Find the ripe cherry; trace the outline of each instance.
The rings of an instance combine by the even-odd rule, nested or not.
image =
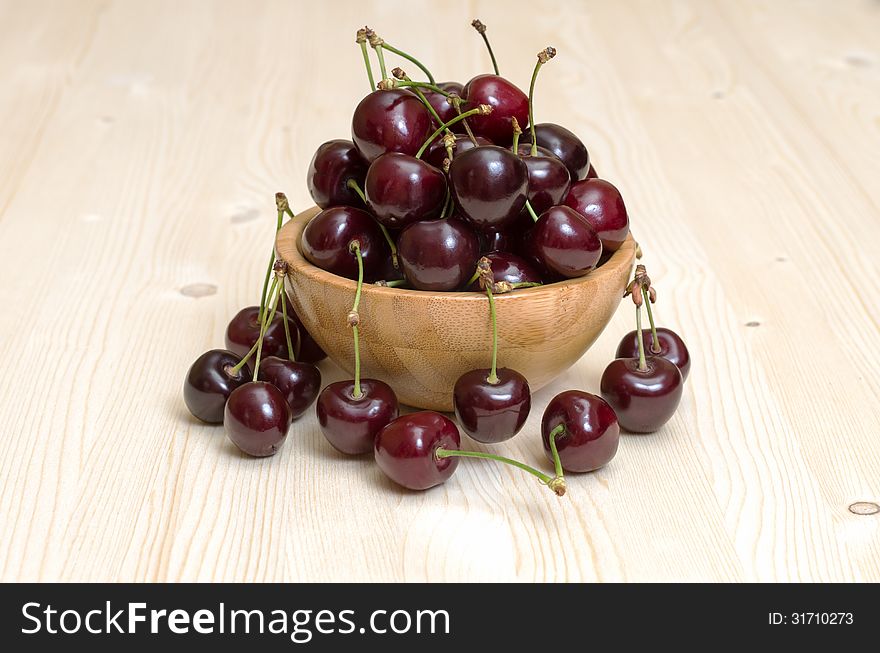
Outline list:
[[[483,74],[475,77],[466,84],[462,92],[468,109],[478,105],[490,105],[494,111],[487,115],[479,115],[468,119],[468,123],[476,136],[482,136],[499,145],[510,145],[513,135],[512,118],[516,118],[522,126],[528,123],[529,103],[526,95],[511,82],[500,76],[492,74]]]
[[[287,402],[290,409],[291,419],[296,419],[302,415],[315,400],[321,387],[321,373],[314,364],[283,359],[275,356],[270,356],[261,359],[258,378],[275,386],[282,394]]]
[[[360,197],[349,184],[350,179],[362,187],[367,173],[368,164],[364,161],[352,142],[347,140],[338,139],[323,143],[316,151],[309,166],[307,174],[307,183],[310,194],[317,205],[323,209],[332,206],[348,206],[363,208],[364,204]]]
[[[366,176],[365,189],[367,204],[379,222],[388,228],[399,229],[418,220],[429,219],[439,216],[446,199],[447,188],[446,177],[442,171],[426,162],[411,156],[395,152],[391,152],[376,158],[370,166]]]
[[[534,265],[525,259],[509,252],[495,251],[484,255],[491,268],[495,284],[504,283],[508,284],[513,288],[531,285],[540,285],[542,281],[541,274]],[[478,275],[474,275],[474,279],[467,289],[473,291],[481,291]]]
[[[583,143],[576,135],[566,128],[554,123],[542,123],[534,125],[535,142],[553,153],[565,164],[570,173],[573,182],[586,177],[591,166],[587,149]],[[532,143],[531,135],[524,135],[523,139]]]
[[[423,156],[424,160],[439,169],[443,168],[444,159],[449,158],[444,142],[444,138],[438,138],[432,142]],[[467,135],[457,134],[454,137],[453,152],[453,156],[450,161],[465,151],[477,147],[487,145],[492,145],[492,142],[482,137],[475,137],[476,144]],[[457,123],[452,127],[456,127],[462,123]]]
[[[528,169],[528,199],[534,211],[539,214],[548,209],[552,206],[562,204],[569,191],[571,183],[569,173],[562,161],[552,155],[548,156],[540,154],[534,155],[529,154],[521,157]]]
[[[601,179],[585,179],[572,184],[564,203],[575,210],[587,220],[599,237],[605,251],[616,251],[624,242],[629,232],[629,224],[628,215],[621,195],[617,188],[609,182]]]
[[[419,221],[408,226],[400,234],[398,241],[398,253],[404,274],[411,285],[418,290],[441,291],[454,290],[463,286],[473,274],[479,254],[479,239],[467,224],[453,217],[444,219]]]
[[[308,223],[302,233],[301,244],[304,257],[318,267],[338,275],[352,279],[357,278],[358,264],[349,247],[351,242],[356,240],[359,244],[363,262],[365,278],[370,282],[380,278],[385,262],[390,256],[389,248],[380,228],[370,214],[365,211],[350,207],[332,207],[322,211]]]
[[[431,115],[416,95],[404,89],[376,90],[363,98],[354,111],[352,121],[352,139],[361,155],[370,163],[385,152],[399,152],[413,156],[433,129],[433,121]]]
[[[218,424],[223,422],[224,407],[228,398],[233,391],[249,381],[248,370],[243,366],[241,357],[229,350],[215,349],[206,352],[197,358],[188,370],[184,385],[184,402],[193,416],[207,423]]]
[[[457,112],[452,102],[449,97],[445,95],[426,88],[423,92],[427,100],[435,110],[441,120],[445,123],[456,117]],[[463,91],[463,84],[456,82],[440,82],[435,85],[447,93],[462,97]],[[464,133],[464,128],[462,124],[455,124],[450,128],[456,132]],[[434,127],[438,126],[435,119]],[[431,164],[441,167],[434,163]]]
[[[531,237],[532,251],[541,264],[550,271],[562,277],[569,278],[584,276],[596,267],[602,252],[602,245],[596,233],[583,217],[574,210],[565,206],[554,206],[543,213],[535,224]]]
[[[280,390],[270,383],[256,381],[247,383],[233,390],[226,404],[224,414],[224,427],[229,438],[240,450],[249,455],[259,457],[274,455],[284,442],[291,422],[290,410],[288,404]]]
[[[502,229],[516,221],[527,200],[528,186],[528,169],[525,163],[509,150],[495,146],[484,146],[467,150],[453,160],[449,172],[453,197],[461,215],[479,230]]]
[[[682,338],[670,329],[661,327],[656,329],[656,337],[653,337],[650,329],[642,329],[643,346],[646,351],[646,355],[663,358],[675,364],[679,369],[683,380],[687,379],[691,364],[689,352]],[[633,330],[626,334],[619,343],[616,353],[616,358],[633,358],[638,356],[637,332]]]
[[[562,468],[570,472],[589,472],[606,465],[614,456],[618,448],[620,432],[617,416],[609,404],[598,396],[578,390],[569,390],[559,394],[552,399],[545,410],[541,427],[543,446],[549,460],[554,461],[550,440],[554,438]]]
[[[252,349],[259,339],[261,327],[260,320],[260,308],[256,306],[250,306],[239,311],[228,324],[225,336],[226,348],[240,357],[244,357]],[[281,358],[289,358],[290,354],[286,345],[283,316],[276,313],[263,338],[263,350],[266,356],[277,356]],[[298,331],[293,331],[292,338],[298,339],[299,335]],[[294,348],[299,340],[293,340]]]

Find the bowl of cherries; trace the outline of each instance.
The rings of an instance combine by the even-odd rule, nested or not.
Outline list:
[[[447,481],[463,457],[489,459],[514,466],[534,476],[557,495],[566,493],[565,472],[590,472],[607,464],[617,453],[621,430],[642,434],[659,430],[676,412],[691,362],[686,346],[673,330],[656,328],[651,307],[657,295],[643,264],[634,266],[637,253],[623,199],[615,186],[597,176],[583,142],[564,126],[534,121],[534,92],[539,70],[557,53],[551,46],[539,52],[527,94],[500,75],[482,22],[472,22],[489,49],[495,74],[479,74],[466,83],[438,82],[422,63],[365,28],[357,33],[371,90],[353,110],[350,138],[320,144],[308,168],[307,184],[316,206],[294,215],[284,194],[276,194],[276,235],[258,304],[241,310],[226,327],[226,348],[204,352],[188,369],[182,395],[191,414],[206,423],[223,424],[228,437],[245,455],[272,457],[284,443],[291,423],[313,407],[319,427],[329,445],[345,456],[371,454],[379,469],[397,485],[421,491]],[[534,393],[578,360],[603,331],[622,299],[628,295],[636,306],[636,330],[625,335],[599,383],[600,396],[577,388],[556,395],[545,407],[539,432],[552,474],[484,449],[462,448],[462,435],[489,447],[511,439],[525,427]],[[327,356],[350,374],[348,379],[323,386],[318,363]],[[427,79],[415,82],[399,67],[386,74],[386,51],[412,63]],[[368,46],[373,48],[382,78],[375,82]],[[642,308],[646,308],[651,329],[642,329]],[[421,410],[401,414],[401,403]]]

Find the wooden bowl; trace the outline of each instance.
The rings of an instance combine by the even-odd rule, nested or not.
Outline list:
[[[473,292],[429,292],[364,285],[359,309],[362,376],[381,379],[392,387],[402,403],[419,408],[452,412],[454,383],[465,371],[491,366],[491,332],[488,301],[484,294]],[[499,339],[498,366],[513,368],[527,377],[532,391],[536,391],[574,364],[599,336],[620,303],[633,268],[636,245],[630,236],[608,261],[587,276],[541,287],[522,289],[496,297]],[[287,283],[291,301],[307,330],[335,363],[353,374],[353,340],[347,321],[356,290],[356,282],[322,270],[306,260],[300,250],[300,236],[306,224],[320,211],[316,206],[297,215],[282,228],[275,242],[278,255],[289,264]]]

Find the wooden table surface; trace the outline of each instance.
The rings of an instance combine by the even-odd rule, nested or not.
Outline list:
[[[866,514],[880,499],[880,382],[877,371],[880,221],[880,3],[874,1],[412,2],[308,2],[0,1],[0,378],[0,579],[119,581],[226,580],[880,581],[880,514]],[[226,440],[222,428],[201,425],[188,415],[180,395],[185,369],[203,350],[222,345],[225,324],[236,310],[257,300],[275,218],[273,193],[284,190],[297,210],[310,205],[304,175],[313,150],[326,139],[348,136],[351,110],[368,87],[353,32],[366,22],[398,47],[417,51],[440,78],[465,80],[489,66],[481,41],[468,25],[476,15],[488,24],[502,71],[525,88],[537,51],[550,43],[560,51],[538,80],[537,119],[569,125],[585,140],[600,173],[620,186],[659,295],[657,318],[685,336],[695,360],[679,412],[660,433],[623,437],[618,455],[605,470],[569,479],[569,494],[561,500],[518,471],[472,461],[443,486],[421,494],[393,488],[369,459],[343,459],[323,440],[312,413],[294,425],[284,449],[272,459],[245,459]],[[599,341],[571,370],[538,394],[525,432],[498,451],[545,466],[536,432],[545,403],[564,388],[598,391],[599,377],[633,315],[622,307]],[[338,380],[342,373],[325,361],[324,380]]]

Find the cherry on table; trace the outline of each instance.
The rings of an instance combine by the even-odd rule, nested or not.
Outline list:
[[[317,205],[323,209],[332,206],[348,206],[363,208],[364,204],[360,197],[348,183],[352,180],[361,188],[367,173],[368,164],[364,161],[357,149],[351,141],[340,139],[324,142],[316,151],[310,163],[307,173],[307,183],[310,194]]]
[[[375,379],[360,379],[361,395],[356,397],[354,391],[355,381],[349,380],[328,384],[320,394],[316,406],[316,412],[321,431],[330,444],[342,453],[353,455],[366,453],[372,450],[375,437],[382,428],[398,416],[399,408],[397,397],[391,388],[383,382]]]
[[[473,273],[479,254],[479,241],[477,235],[463,222],[453,217],[445,219],[418,221],[405,228],[398,237],[398,254],[404,274],[411,285],[416,289],[432,291],[446,291],[458,289],[467,282]]]
[[[226,348],[240,357],[246,356],[259,339],[261,328],[259,320],[260,307],[256,306],[251,306],[240,310],[229,323],[225,335]],[[275,315],[266,331],[263,342],[263,353],[267,356],[277,356],[281,358],[290,358],[287,348],[283,318],[279,310]],[[291,331],[295,351],[299,340],[299,332],[297,328]]]
[[[433,118],[417,96],[404,89],[376,90],[363,98],[354,111],[352,121],[352,139],[361,155],[369,162],[388,152],[399,152],[414,156],[433,129]]]
[[[259,369],[258,379],[269,383],[281,391],[290,409],[291,419],[296,419],[302,415],[315,400],[321,387],[321,373],[315,365],[308,363],[284,359],[274,356],[262,358]]]
[[[512,118],[516,118],[521,125],[528,125],[529,101],[525,93],[508,80],[498,75],[490,74],[481,74],[471,79],[465,86],[462,92],[468,108],[480,105],[489,105],[493,109],[490,114],[474,116],[468,119],[468,123],[475,135],[484,137],[499,145],[510,145],[513,137]]]
[[[531,406],[531,393],[527,379],[517,371],[506,368],[498,368],[494,381],[489,380],[491,370],[487,368],[467,371],[456,381],[453,391],[455,413],[461,427],[472,439],[484,443],[498,443],[509,439],[516,435],[522,428],[529,415]]]
[[[282,445],[286,437],[291,421],[290,408],[281,391],[272,384],[259,381],[252,381],[237,388],[231,393],[225,407],[224,416],[224,426],[229,439],[243,452],[254,457],[262,457],[274,455]]]
[[[443,415],[432,411],[422,411],[400,416],[383,427],[376,436],[373,447],[376,463],[386,476],[403,487],[415,490],[424,490],[442,483],[453,474],[458,465],[457,458],[438,458],[434,453],[440,448],[458,450],[461,442],[459,431],[454,422]]]
[[[638,358],[623,358],[612,361],[605,370],[601,379],[600,388],[602,396],[616,412],[621,427],[632,433],[650,433],[658,430],[671,418],[680,403],[683,387],[682,376],[677,366],[662,357],[646,357],[644,366],[641,366]]]
[[[495,146],[482,146],[465,151],[452,161],[449,173],[453,198],[462,216],[479,230],[500,230],[516,221],[525,205],[528,195],[528,169],[525,163],[509,150]]]
[[[589,222],[601,240],[605,251],[616,251],[624,242],[629,232],[629,223],[627,211],[621,195],[617,188],[609,182],[601,179],[585,179],[572,184],[564,203],[575,210]]]
[[[307,224],[300,238],[304,257],[318,267],[343,277],[354,279],[358,273],[358,263],[350,249],[351,241],[358,241],[363,258],[364,276],[368,281],[379,279],[390,253],[386,240],[379,226],[370,214],[365,211],[350,207],[332,207],[322,211]]]
[[[531,234],[531,250],[542,265],[549,271],[562,277],[569,278],[584,276],[596,267],[602,253],[602,244],[596,233],[590,225],[579,213],[567,206],[554,206],[543,213],[537,221]]]
[[[251,380],[246,366],[233,369],[241,363],[241,357],[230,350],[214,349],[204,353],[193,362],[187,373],[184,385],[184,401],[191,414],[204,422],[218,424],[223,422],[224,408],[230,394],[237,388]]]
[[[689,352],[682,338],[669,328],[657,327],[656,331],[658,347],[654,348],[654,343],[650,329],[642,329],[643,346],[648,356],[664,358],[676,365],[681,373],[683,382],[687,379],[691,364]],[[616,351],[616,358],[634,358],[638,356],[637,332],[633,330],[626,334],[621,340]]]
[[[435,218],[439,216],[446,198],[447,188],[446,176],[442,171],[425,161],[411,156],[395,152],[390,152],[375,159],[366,174],[365,189],[367,204],[378,221],[388,228],[398,229],[418,220]]]
[[[609,404],[599,396],[577,390],[569,390],[556,395],[550,402],[544,412],[541,427],[543,447],[549,460],[554,461],[549,439],[553,436],[563,469],[570,472],[589,472],[606,465],[615,455],[619,446],[620,432],[617,416]]]

